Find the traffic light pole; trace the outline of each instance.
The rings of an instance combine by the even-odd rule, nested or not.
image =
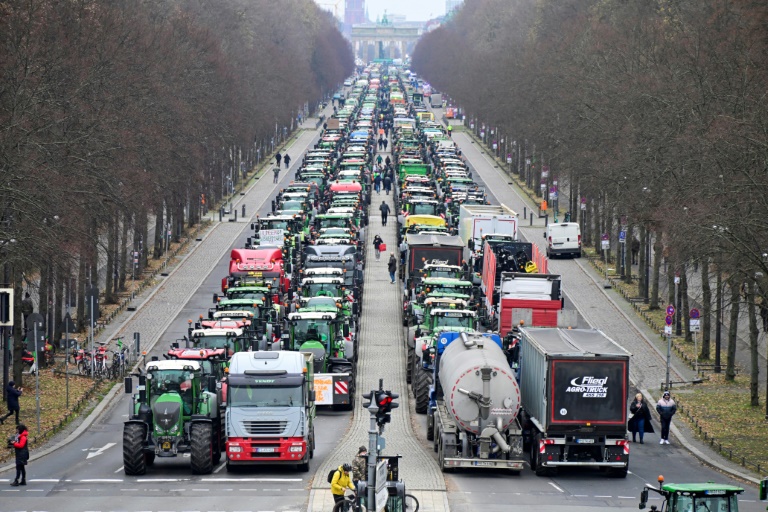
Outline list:
[[[367,477],[367,495],[366,506],[367,510],[375,510],[375,498],[376,486],[375,481],[378,452],[378,437],[379,433],[376,419],[376,415],[378,408],[376,401],[372,399],[368,408],[370,415],[369,432],[369,443],[367,467],[368,474]],[[376,391],[371,391],[371,397],[375,396]]]

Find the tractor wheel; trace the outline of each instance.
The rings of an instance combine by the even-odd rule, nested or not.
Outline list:
[[[415,407],[416,413],[423,414],[427,412],[429,401],[429,387],[432,383],[432,375],[428,371],[420,370],[414,374],[414,387]]]
[[[213,426],[209,423],[193,423],[190,428],[191,448],[191,467],[193,474],[210,474],[213,469]]]
[[[123,440],[123,459],[124,471],[126,475],[144,475],[146,472],[147,461],[144,454],[145,426],[137,423],[129,423],[124,425]]]
[[[407,345],[406,358],[406,380],[409,385],[412,381],[412,373],[413,369],[412,369],[415,351],[415,349]]]
[[[429,414],[428,412],[427,416],[426,437],[427,441],[434,441],[434,414]]]
[[[220,462],[223,450],[224,450],[224,442],[222,436],[222,430],[221,423],[219,422],[214,429],[213,448],[213,463],[217,464]]]

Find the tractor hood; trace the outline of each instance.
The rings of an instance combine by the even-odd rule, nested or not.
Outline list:
[[[162,395],[157,399],[152,407],[155,429],[156,434],[167,434],[178,435],[181,431],[183,402],[179,395],[172,393],[167,393]]]

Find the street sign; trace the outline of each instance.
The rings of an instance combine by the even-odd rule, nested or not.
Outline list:
[[[665,322],[667,326],[672,325],[673,321],[673,316],[669,315],[668,314],[665,318]]]
[[[626,242],[626,231],[623,230],[619,232],[619,243],[623,243],[622,244]]]
[[[667,336],[671,336],[672,334],[672,327],[668,325],[666,326],[664,326],[664,334]]]
[[[695,333],[696,332],[700,332],[701,330],[700,319],[696,318],[698,319],[691,318],[689,322],[690,322],[690,331]]]
[[[580,208],[581,210],[586,211],[587,207],[586,203],[584,202],[582,202],[580,206]]]
[[[698,309],[694,308],[693,307],[690,311],[689,315],[691,319],[699,319],[700,317],[700,312]]]
[[[605,233],[601,235],[601,248],[604,250],[610,249],[610,235],[606,233]]]
[[[387,481],[387,461],[383,460],[377,463],[376,470],[376,491],[377,493],[386,487]]]
[[[675,311],[675,307],[671,304],[669,304],[666,309],[667,316],[668,315],[674,315],[676,310]]]

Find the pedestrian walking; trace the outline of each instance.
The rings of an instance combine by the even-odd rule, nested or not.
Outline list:
[[[278,183],[278,179],[280,171],[279,163],[273,170],[273,183]]]
[[[397,260],[394,252],[391,252],[388,264],[388,269],[391,281],[391,284],[395,284],[395,275],[397,268]]]
[[[662,398],[657,402],[656,409],[659,414],[661,422],[661,435],[660,444],[670,444],[668,437],[672,419],[677,409],[676,403],[671,398],[669,391],[664,391]]]
[[[6,388],[6,400],[8,409],[8,413],[0,419],[0,424],[3,424],[6,419],[15,413],[15,424],[19,425],[19,415],[20,411],[19,398],[23,392],[23,388],[16,388],[14,381],[9,381]]]
[[[383,180],[383,184],[386,195],[389,195],[391,191],[392,183],[392,179],[389,173],[387,173],[384,178]]]
[[[383,139],[383,142],[382,142],[385,153],[387,151],[388,143],[388,139]]]
[[[283,160],[285,164],[286,169],[288,169],[290,166],[291,157],[287,154],[283,157]]]
[[[377,155],[377,157],[376,162],[379,167],[381,166],[383,160],[381,155]],[[388,156],[387,158],[389,158]]]
[[[447,134],[450,139],[452,135],[452,126],[449,124],[447,127]]]
[[[385,159],[385,161],[386,167],[390,167],[391,163],[391,160],[389,155],[387,155]]]
[[[276,165],[279,167],[281,163],[282,157],[281,153],[278,151],[275,156],[276,161]]]
[[[355,492],[355,489],[351,481],[349,474],[352,468],[349,464],[344,464],[338,467],[334,472],[330,482],[332,495],[335,503],[344,501],[344,493],[347,488]]]
[[[384,200],[382,202],[379,208],[381,212],[381,218],[383,227],[384,226],[386,226],[387,222],[387,217],[390,212],[390,208],[389,207]]]
[[[28,440],[28,431],[25,425],[19,424],[16,429],[17,432],[13,439],[9,439],[8,444],[13,447],[15,451],[16,467],[16,478],[10,485],[15,487],[18,486],[26,486],[26,466],[29,459]]]
[[[644,434],[654,432],[651,422],[651,415],[650,410],[641,393],[637,393],[630,405],[630,412],[631,416],[628,423],[628,428],[632,433],[633,442],[636,442],[636,438],[639,433],[640,444],[644,444]]]
[[[378,234],[374,237],[373,241],[373,245],[375,250],[375,256],[378,261],[380,258],[381,249],[380,248],[383,241],[379,235]]]
[[[376,172],[374,179],[374,188],[378,195],[379,194],[380,194],[381,185],[382,177],[381,179],[381,174],[380,172]]]
[[[383,148],[383,139],[384,138],[380,137],[377,142],[378,148],[380,152]]]
[[[352,464],[352,478],[355,488],[358,489],[358,481],[367,481],[367,465],[368,449],[364,446],[360,446],[357,454]]]

